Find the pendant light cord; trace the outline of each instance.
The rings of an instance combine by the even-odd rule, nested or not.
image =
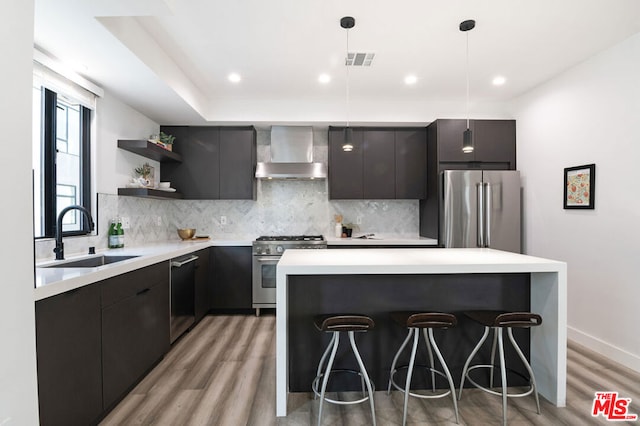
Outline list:
[[[349,49],[349,28],[346,31],[347,34],[346,39],[346,55],[345,57],[346,75],[347,82],[346,87],[346,105],[347,127],[349,127],[350,122],[349,118],[350,108],[350,96],[349,88],[350,78],[350,73],[348,61]]]
[[[470,87],[469,78],[469,31],[466,31],[466,104],[467,126],[467,130],[469,127],[469,85]]]

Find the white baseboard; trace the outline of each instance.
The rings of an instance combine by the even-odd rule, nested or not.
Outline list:
[[[603,356],[621,364],[630,369],[640,372],[640,356],[627,351],[572,327],[568,325],[567,329],[568,333],[568,339],[572,340]]]

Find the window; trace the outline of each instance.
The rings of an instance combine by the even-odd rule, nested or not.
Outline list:
[[[59,213],[66,207],[73,205],[80,205],[91,211],[90,170],[90,134],[91,110],[72,98],[43,86],[35,78],[33,90],[34,121],[33,134],[34,206],[34,233],[36,237],[54,237],[56,232],[56,221]],[[63,235],[82,235],[91,232],[85,217],[78,210],[73,210],[64,215],[63,222]]]

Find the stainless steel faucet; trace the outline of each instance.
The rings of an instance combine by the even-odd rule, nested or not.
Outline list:
[[[62,228],[62,224],[63,218],[66,213],[71,210],[78,210],[82,212],[85,216],[88,222],[89,222],[90,230],[93,231],[95,226],[90,212],[86,208],[82,206],[76,205],[72,205],[63,209],[59,214],[57,218],[56,234],[55,241],[56,241],[54,251],[56,255],[56,260],[64,260],[64,246],[62,240],[63,235]]]

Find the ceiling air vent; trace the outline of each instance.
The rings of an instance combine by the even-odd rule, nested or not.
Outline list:
[[[367,66],[365,67],[371,66],[373,60],[375,56],[375,53],[349,52],[347,57],[346,64],[348,66]]]

